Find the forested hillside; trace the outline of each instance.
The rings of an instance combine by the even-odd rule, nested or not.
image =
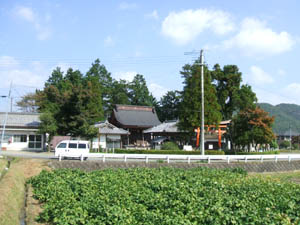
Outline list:
[[[291,127],[292,134],[293,133],[295,133],[300,134],[300,106],[295,104],[286,104],[284,103],[274,106],[268,103],[258,103],[259,106],[266,111],[270,113],[271,116],[275,116],[275,121],[273,127],[273,129],[276,134],[282,134],[286,132],[289,133],[289,127]]]

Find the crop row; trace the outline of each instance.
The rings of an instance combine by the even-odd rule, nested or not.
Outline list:
[[[37,220],[53,224],[154,224],[276,224],[300,224],[300,186],[295,184],[281,183],[270,180],[265,180],[261,178],[249,177],[242,171],[218,170],[203,168],[192,169],[188,170],[169,168],[152,169],[146,168],[137,168],[133,169],[113,169],[89,172],[65,169],[50,171],[42,171],[40,175],[31,178],[29,182],[33,186],[35,196],[43,205],[43,211]]]

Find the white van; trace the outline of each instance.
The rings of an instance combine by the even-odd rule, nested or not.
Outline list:
[[[85,155],[89,153],[89,141],[75,140],[63,140],[65,141],[62,141],[56,146],[55,151],[55,156],[59,157],[60,155],[63,159],[63,157],[80,157],[83,155],[85,159],[87,158]]]

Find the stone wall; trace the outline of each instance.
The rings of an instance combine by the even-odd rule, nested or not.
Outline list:
[[[169,163],[165,163],[151,162],[147,163],[143,162],[113,162],[91,161],[86,161],[64,160],[62,161],[53,161],[49,162],[49,166],[55,169],[64,168],[81,169],[87,171],[112,168],[130,168],[143,167],[154,168],[165,167],[182,168],[186,169],[200,167],[206,167],[219,169],[234,168],[240,168],[244,169],[249,172],[280,172],[289,171],[300,170],[300,161],[295,161],[287,162],[289,161],[268,162],[264,162],[230,163],[210,163],[212,164],[204,163]]]

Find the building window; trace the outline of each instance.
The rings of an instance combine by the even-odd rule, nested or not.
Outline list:
[[[38,149],[40,149],[42,146],[42,136],[40,135],[29,135],[29,148]]]
[[[14,135],[13,140],[13,142],[17,142],[15,143],[22,142],[27,142],[27,135]]]

